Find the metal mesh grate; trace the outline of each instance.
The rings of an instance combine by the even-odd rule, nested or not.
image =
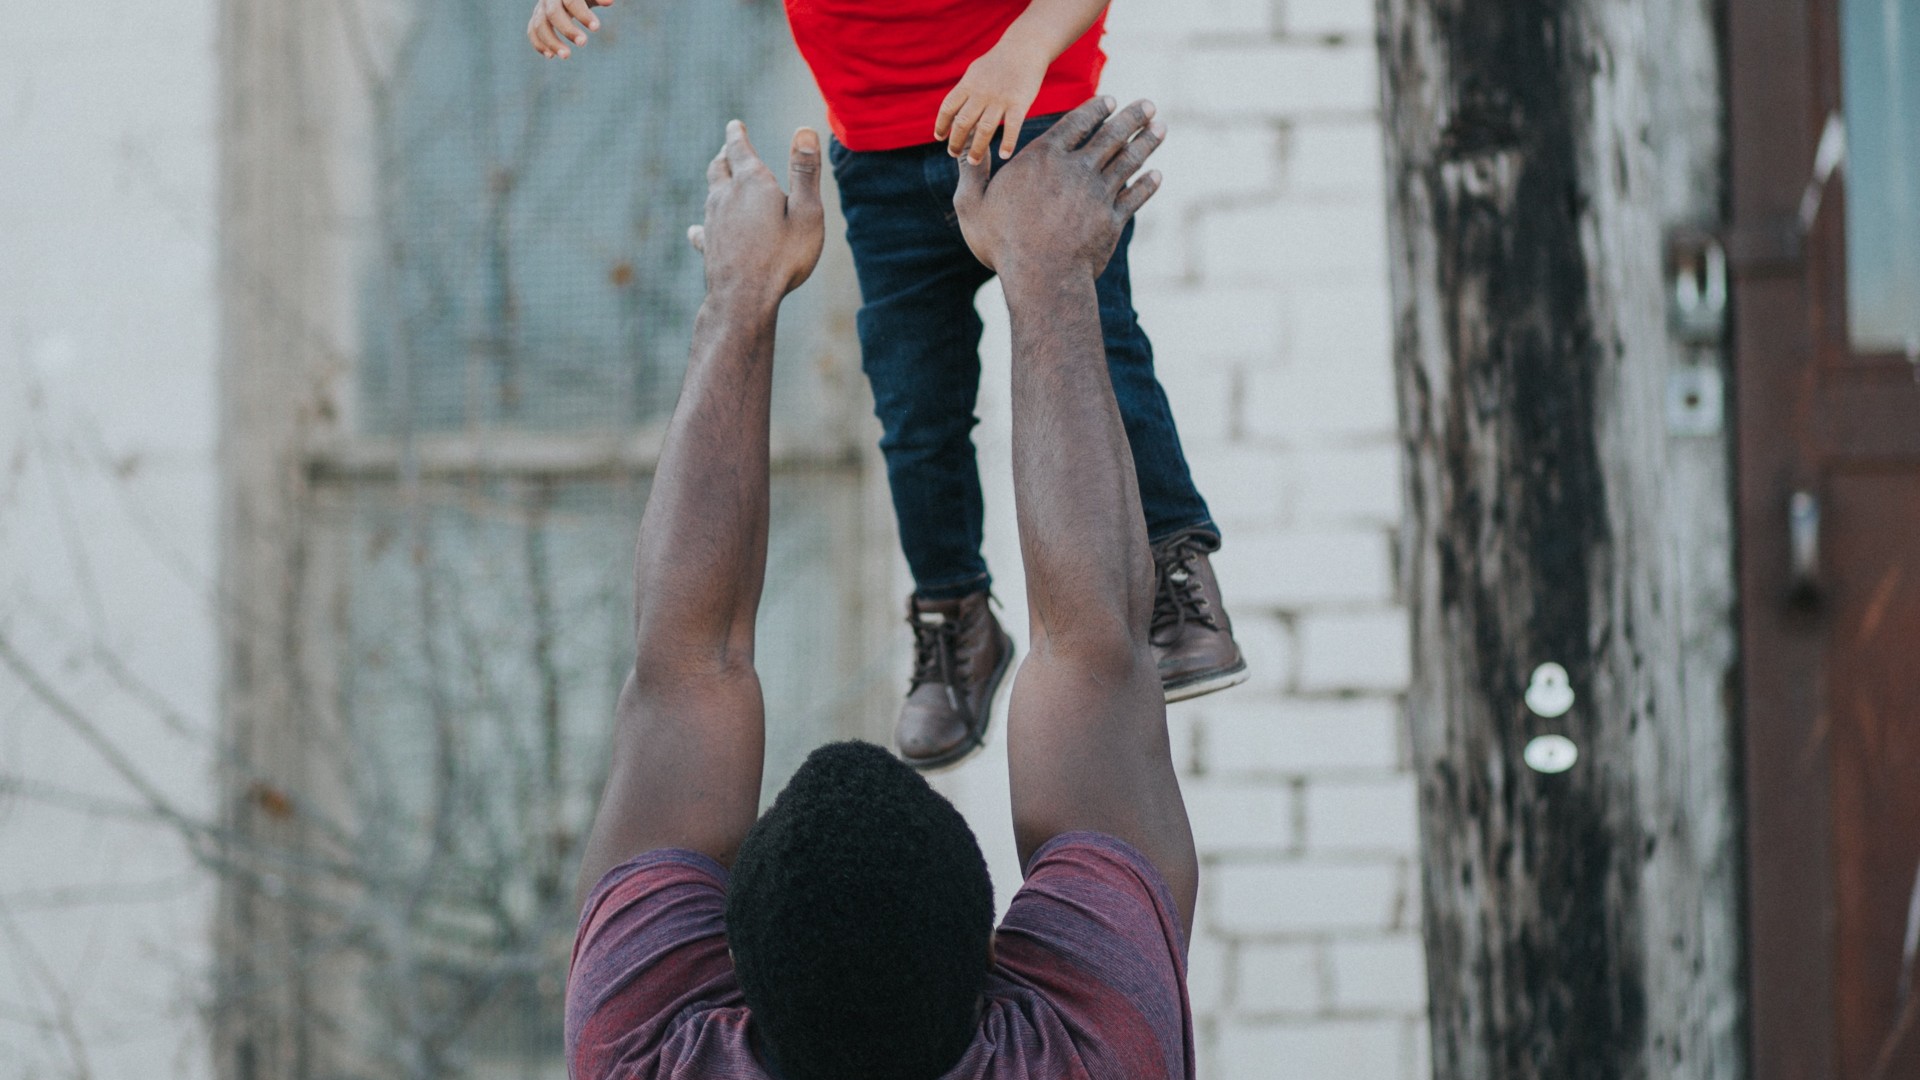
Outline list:
[[[632,659],[630,550],[646,488],[629,480],[498,480],[426,487],[412,495],[385,484],[351,485],[331,492],[320,524],[344,543],[335,560],[349,569],[337,610],[342,744],[323,755],[355,825],[344,854],[365,889],[357,905],[385,938],[363,970],[367,1054],[377,1059],[441,1039],[442,1075],[493,1076],[523,1064],[529,1077],[551,1067],[578,856],[604,776],[616,696]],[[843,683],[849,615],[830,564],[858,504],[858,481],[829,472],[776,476],[766,591],[756,652],[768,710],[769,795],[828,733],[855,695]]]
[[[770,0],[644,0],[605,12],[604,30],[567,62],[547,61],[534,54],[521,35],[531,0],[423,0],[389,80],[390,91],[375,99],[374,244],[364,303],[365,352],[360,381],[361,430],[383,433],[492,426],[561,431],[625,424],[660,416],[670,408],[702,282],[698,261],[683,237],[704,200],[704,169],[728,117],[754,118],[754,105],[782,88],[775,75],[790,52],[779,7]]]

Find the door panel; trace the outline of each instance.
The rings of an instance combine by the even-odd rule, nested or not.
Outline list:
[[[1904,335],[1903,302],[1920,312],[1920,295],[1904,297],[1905,246],[1877,243],[1878,235],[1906,228],[1900,204],[1920,167],[1920,136],[1888,125],[1907,113],[1906,88],[1861,110],[1862,218],[1851,232],[1877,242],[1849,249],[1847,167],[1824,188],[1810,230],[1800,226],[1821,132],[1849,84],[1843,17],[1853,19],[1852,49],[1889,44],[1859,32],[1864,12],[1884,22],[1893,3],[1897,48],[1909,39],[1901,19],[1920,20],[1910,0],[1785,0],[1727,6],[1732,213],[1727,240],[1734,276],[1733,333],[1747,805],[1751,1021],[1755,1080],[1916,1080],[1920,1071],[1920,980],[1910,949],[1920,857],[1920,386],[1905,346],[1891,351],[1890,323]],[[1849,271],[1868,280],[1878,314],[1856,341],[1850,322]],[[1795,504],[1819,510],[1816,546],[1795,542],[1789,517]],[[1852,86],[1887,83],[1885,69],[1853,73]],[[1887,281],[1903,297],[1887,315]],[[1918,62],[1898,77],[1920,80]]]
[[[1837,911],[1839,1045],[1843,1077],[1920,1078],[1920,1004],[1907,951],[1914,892],[1920,878],[1920,722],[1915,719],[1920,693],[1920,487],[1912,469],[1839,473],[1829,479],[1830,559],[1838,569],[1831,589],[1827,666]]]

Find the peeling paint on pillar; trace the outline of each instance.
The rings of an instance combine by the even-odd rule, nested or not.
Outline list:
[[[1380,0],[1396,330],[1408,510],[1402,551],[1416,636],[1411,726],[1422,788],[1425,907],[1436,1075],[1444,1080],[1570,1079],[1662,1076],[1695,1048],[1663,1030],[1649,998],[1659,903],[1644,887],[1660,834],[1644,827],[1645,803],[1660,803],[1665,782],[1642,775],[1647,746],[1635,733],[1678,706],[1674,574],[1650,546],[1663,445],[1634,413],[1651,371],[1667,363],[1660,322],[1659,246],[1637,241],[1664,208],[1637,187],[1653,149],[1644,132],[1621,124],[1622,101],[1644,104],[1654,89],[1632,85],[1643,59],[1622,18],[1651,17],[1653,0],[1605,4],[1598,0]],[[1550,661],[1566,668],[1576,701],[1562,716],[1541,717],[1525,701],[1534,669]],[[1565,773],[1541,774],[1522,763],[1523,747],[1542,734],[1566,735],[1580,752]]]

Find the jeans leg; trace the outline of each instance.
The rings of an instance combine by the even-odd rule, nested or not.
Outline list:
[[[1154,373],[1152,345],[1139,324],[1132,303],[1127,253],[1135,226],[1129,221],[1109,263],[1096,282],[1103,335],[1107,353],[1110,379],[1132,450],[1149,540],[1157,541],[1186,528],[1201,527],[1219,535],[1207,505],[1193,483],[1166,394]]]
[[[836,149],[834,161],[863,300],[857,321],[864,365],[883,430],[881,441],[901,542],[920,596],[946,600],[990,587],[990,576],[980,551],[983,535],[983,501],[972,439],[980,371],[978,348],[983,326],[974,308],[974,296],[989,276],[947,221],[952,206],[928,195],[924,155],[910,150],[861,154]]]

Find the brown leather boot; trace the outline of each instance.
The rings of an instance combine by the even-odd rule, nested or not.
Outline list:
[[[896,725],[896,744],[901,758],[916,769],[931,770],[957,764],[983,747],[995,694],[1010,666],[1014,652],[1013,643],[989,610],[989,595],[984,591],[958,599],[938,601],[910,597],[908,619],[915,636],[915,666],[909,692]]]
[[[1150,639],[1167,702],[1183,700],[1237,685],[1248,677],[1245,661],[1232,635],[1232,630],[1208,556],[1220,547],[1219,537],[1202,530],[1186,530],[1152,545],[1156,576],[1156,595]]]

